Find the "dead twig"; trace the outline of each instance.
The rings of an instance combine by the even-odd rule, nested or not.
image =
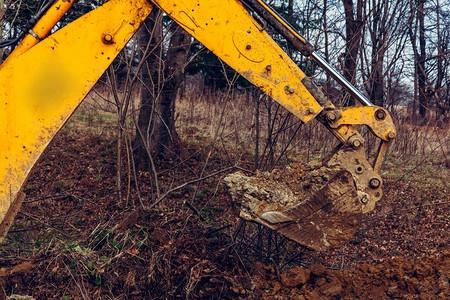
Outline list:
[[[185,204],[204,222],[206,221],[206,218],[202,216],[198,210],[188,201],[186,201]]]
[[[217,175],[231,170],[237,168],[237,166],[233,166],[226,168],[210,174],[206,176],[195,179],[184,183],[176,187],[169,190],[152,204],[148,207],[144,208],[148,210],[153,208],[157,205],[163,200],[170,194],[175,191],[197,182],[202,181],[206,179]]]

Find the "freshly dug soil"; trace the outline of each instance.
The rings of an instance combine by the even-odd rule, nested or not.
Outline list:
[[[266,267],[258,265],[260,276],[256,282],[263,299],[306,299],[310,300],[317,299],[449,299],[450,251],[446,250],[440,258],[426,257],[410,261],[400,257],[390,259],[379,265],[360,264],[356,270],[343,271],[327,269],[323,266],[318,264],[313,265],[307,269],[300,267],[296,267],[285,272],[278,277],[273,267]]]
[[[244,215],[253,215],[253,213],[251,201],[263,201],[274,210],[288,210],[316,194],[339,170],[338,168],[329,168],[324,166],[319,162],[313,161],[308,164],[293,164],[282,170],[275,169],[271,172],[265,172],[257,171],[255,176],[246,176],[241,172],[232,173],[223,179],[230,189],[230,192],[233,197],[241,206],[241,213]]]
[[[241,172],[228,175],[224,180],[234,201],[241,207],[240,216],[248,221],[255,221],[277,231],[302,245],[318,251],[322,251],[340,246],[351,238],[359,227],[362,215],[361,202],[359,201],[352,175],[348,171],[338,168],[330,168],[323,166],[317,161],[306,165],[295,164],[283,170],[275,170],[271,172],[259,172],[253,177],[246,176]]]

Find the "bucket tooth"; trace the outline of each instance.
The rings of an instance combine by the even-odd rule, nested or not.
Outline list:
[[[284,214],[285,213],[274,211],[268,211],[270,212],[266,212],[261,215],[261,219],[270,223],[273,224],[283,223],[288,222],[292,222],[293,220]]]

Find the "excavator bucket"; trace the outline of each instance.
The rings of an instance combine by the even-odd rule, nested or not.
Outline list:
[[[225,180],[234,201],[240,208],[240,216],[245,220],[254,221],[272,229],[301,244],[316,251],[323,251],[341,246],[353,236],[359,227],[362,216],[362,204],[359,198],[353,177],[349,171],[336,167],[330,168],[315,162],[305,166],[297,164],[284,170],[275,170],[271,173],[265,172],[258,172],[255,176],[249,177],[240,172],[227,176]]]

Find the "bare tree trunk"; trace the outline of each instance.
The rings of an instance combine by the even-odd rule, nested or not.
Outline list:
[[[345,51],[343,59],[343,70],[344,76],[349,82],[353,84],[355,83],[355,79],[357,63],[357,58],[360,47],[361,41],[363,24],[362,11],[362,0],[357,0],[356,9],[356,17],[354,11],[354,5],[352,0],[343,0],[343,3],[345,12],[346,34],[346,42]],[[348,104],[353,105],[356,101],[350,97]]]
[[[372,27],[370,31],[372,44],[371,51],[371,73],[369,79],[369,97],[372,103],[378,106],[384,106],[384,82],[383,67],[385,48],[387,31],[386,24],[388,16],[387,15],[387,10],[383,15],[381,10],[385,10],[389,5],[383,1],[372,1],[372,9],[373,19],[370,25]]]
[[[441,21],[440,4],[438,0],[436,2],[436,17],[437,39],[438,50],[437,65],[437,77],[434,89],[434,95],[436,100],[436,104],[439,111],[436,117],[438,122],[442,122],[445,125],[448,121],[448,112],[450,111],[450,107],[445,105],[441,98],[443,94],[442,92],[443,84],[446,75],[444,71],[444,60],[445,54],[443,48],[447,47],[445,42],[443,42],[442,38],[441,27]]]
[[[423,121],[426,118],[428,109],[428,101],[426,93],[426,71],[425,67],[426,55],[425,27],[424,16],[424,5],[426,0],[419,0],[419,4],[417,9],[417,16],[419,23],[419,46],[420,50],[418,58],[418,76],[419,98],[419,113]]]
[[[161,104],[162,108],[161,117],[164,128],[162,128],[159,142],[160,150],[172,152],[178,148],[179,139],[175,127],[175,102],[180,88],[184,78],[184,69],[187,63],[188,56],[191,42],[191,37],[184,29],[176,25],[175,31],[171,38],[166,60],[167,62],[167,68],[165,71],[165,80],[162,92]]]
[[[141,72],[141,78],[143,86],[141,93],[141,107],[139,112],[137,133],[133,144],[135,149],[136,155],[140,162],[148,161],[149,152],[155,152],[159,155],[169,154],[175,152],[179,143],[179,139],[175,129],[175,102],[179,88],[184,77],[183,74],[189,51],[191,39],[188,33],[180,27],[174,23],[173,30],[166,57],[164,57],[163,42],[162,13],[157,9],[154,9],[145,23],[147,28],[142,31],[140,37],[140,44],[144,45],[151,41],[147,57],[142,57],[147,61]]]
[[[328,4],[327,0],[323,0],[323,12],[322,16],[323,24],[323,28],[325,40],[324,51],[326,61],[330,62],[329,53],[329,44],[328,31],[329,31],[328,27],[327,12],[328,8]],[[327,95],[330,96],[331,94],[331,78],[329,73],[327,71],[326,76],[326,87]]]
[[[383,64],[383,56],[380,54],[374,57],[372,61],[372,72],[371,85],[370,98],[371,102],[378,106],[384,106],[384,87]]]
[[[139,112],[136,136],[133,142],[134,149],[136,154],[137,162],[147,162],[148,150],[156,150],[152,141],[154,138],[154,116],[158,110],[157,103],[157,98],[159,94],[159,86],[161,70],[162,50],[162,15],[159,9],[154,8],[141,29],[139,35],[139,44],[141,48],[141,59],[146,60],[141,70],[141,104]],[[146,49],[149,40],[150,40],[149,47]]]
[[[427,58],[426,53],[425,19],[424,5],[427,0],[420,0],[415,8],[414,6],[415,2],[411,2],[411,16],[409,33],[413,50],[415,66],[415,98],[417,98],[415,104],[418,108],[421,123],[427,122],[430,115],[427,113],[431,108],[431,104],[435,104],[437,121],[441,121],[439,118],[441,114],[446,123],[446,116],[450,108],[449,104],[445,104],[446,100],[441,99],[443,90],[442,85],[443,81],[446,77],[448,64],[448,54],[442,49],[447,49],[448,41],[442,41],[440,25],[441,21],[440,14],[440,4],[437,0],[435,8],[436,11],[436,26],[427,25],[427,31],[436,30],[436,35],[430,34],[429,40],[431,44],[437,46],[437,55],[432,56]],[[426,70],[426,61],[435,61],[430,64]],[[418,46],[417,43],[417,30],[418,32]],[[434,53],[431,49],[429,54]],[[443,64],[445,60],[445,67]]]
[[[288,3],[288,14],[291,19],[293,17],[293,13],[294,9],[293,10],[294,4],[294,0],[289,0]]]
[[[412,122],[416,124],[417,118],[418,94],[419,88],[418,81],[418,77],[419,69],[418,64],[419,56],[416,43],[417,41],[417,25],[416,8],[414,5],[414,1],[410,0],[410,13],[409,26],[408,31],[412,48],[413,48],[414,66],[414,95],[412,111]]]
[[[0,0],[0,41],[4,40],[3,39],[3,19],[6,11],[5,7],[4,9],[5,4],[4,0]],[[4,48],[0,48],[0,65],[3,61]]]

